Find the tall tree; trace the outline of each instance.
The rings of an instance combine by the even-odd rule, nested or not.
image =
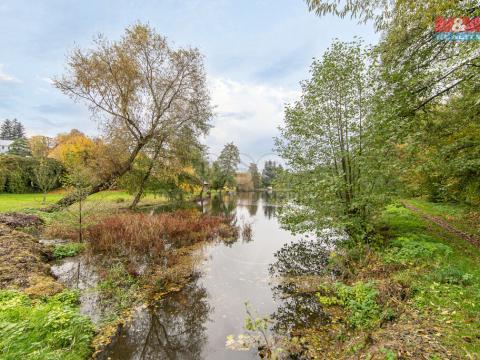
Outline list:
[[[89,193],[94,193],[111,187],[118,178],[130,170],[140,151],[153,142],[160,142],[173,134],[183,126],[190,126],[192,130],[199,134],[207,132],[211,111],[209,95],[207,90],[202,58],[198,50],[189,48],[176,50],[170,47],[165,38],[146,25],[138,24],[126,29],[125,34],[120,41],[110,42],[100,35],[95,41],[93,49],[84,51],[77,48],[68,59],[68,73],[62,77],[55,80],[55,86],[75,100],[86,103],[95,117],[104,127],[108,133],[121,134],[130,149],[127,159],[106,178],[89,189]],[[68,205],[76,201],[78,197],[68,196],[57,203],[61,205]]]
[[[11,121],[11,140],[21,139],[26,137],[25,129],[22,123],[16,119],[13,119],[12,123]]]
[[[226,180],[226,184],[229,186],[235,186],[235,174],[238,166],[240,162],[240,154],[238,149],[236,145],[232,142],[233,143],[227,143],[222,150],[220,154],[218,159],[218,163],[220,170],[224,175]]]
[[[264,187],[268,187],[272,185],[273,181],[277,178],[279,173],[282,169],[282,166],[274,161],[270,160],[267,160],[264,165],[264,167],[262,171],[262,176],[261,180]]]
[[[8,119],[5,119],[2,124],[0,128],[0,139],[5,140],[12,140],[12,121]]]
[[[317,230],[326,226],[338,225],[345,228],[351,233],[361,232],[364,225],[370,199],[367,194],[370,185],[362,168],[362,158],[364,151],[364,137],[365,119],[369,111],[367,85],[366,53],[359,42],[348,43],[334,42],[320,60],[315,60],[311,68],[311,79],[302,83],[302,97],[292,105],[287,106],[285,112],[285,126],[281,130],[281,137],[276,140],[276,149],[286,161],[290,170],[289,184],[293,195],[291,206],[287,207],[283,217],[287,225],[294,230]],[[335,220],[334,225],[329,220]]]
[[[260,175],[257,164],[255,163],[250,163],[248,170],[251,176],[252,181],[254,190],[255,189],[259,189],[260,187],[260,179],[261,181]]]

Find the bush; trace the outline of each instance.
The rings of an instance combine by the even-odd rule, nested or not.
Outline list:
[[[14,155],[0,155],[0,192],[15,193],[37,192],[41,191],[37,185],[37,180],[35,174],[35,170],[39,165],[39,160],[32,157],[25,157]],[[62,166],[58,161],[48,158],[47,163],[52,167],[57,167],[61,172]],[[59,181],[53,186],[56,187],[60,186]]]
[[[55,245],[53,253],[53,257],[56,259],[61,259],[67,257],[71,257],[75,256],[82,251],[85,247],[86,246],[82,243],[69,243],[65,244],[61,244]]]
[[[108,253],[127,256],[136,255],[147,255],[154,259],[163,256],[169,246],[178,247],[191,245],[198,242],[212,239],[219,235],[219,230],[227,219],[217,216],[210,216],[191,211],[178,211],[173,213],[164,213],[155,215],[137,214],[122,214],[106,218],[96,225],[90,226],[87,230],[87,238],[90,244],[89,249],[94,253]]]
[[[400,237],[391,242],[392,247],[385,252],[384,256],[384,260],[388,263],[410,264],[411,265],[427,261],[427,262],[437,260],[452,253],[451,247],[440,243],[431,241],[429,237],[412,234]]]
[[[66,291],[49,298],[41,300],[32,300],[22,293],[17,291],[5,291],[0,291],[0,346],[2,359],[53,359],[78,360],[87,358],[91,352],[90,343],[94,330],[90,320],[85,316],[79,314],[77,304],[79,295],[75,292]]]
[[[345,308],[348,313],[347,321],[350,327],[355,328],[370,328],[380,321],[380,314],[381,316],[380,306],[377,304],[376,299],[379,293],[373,282],[358,282],[351,286],[346,285],[338,282],[331,287],[326,286],[322,287],[317,295],[318,301],[323,305],[328,306],[337,305]]]

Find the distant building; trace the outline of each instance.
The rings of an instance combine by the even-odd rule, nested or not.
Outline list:
[[[0,140],[0,154],[8,152],[10,147],[13,142],[13,140]]]

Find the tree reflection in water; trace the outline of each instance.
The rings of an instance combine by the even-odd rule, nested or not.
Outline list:
[[[327,267],[329,253],[321,242],[303,239],[297,242],[284,245],[275,255],[276,261],[269,268],[270,274],[280,280],[272,289],[275,298],[279,304],[278,309],[271,315],[274,322],[274,330],[280,332],[287,332],[314,324],[319,326],[327,324],[329,320],[315,296],[315,288],[308,285],[316,284],[321,277],[328,276],[330,271]]]
[[[234,195],[228,195],[216,194],[211,198],[210,207],[210,213],[213,215],[223,215],[227,217],[233,216],[235,212],[237,203],[237,197]]]
[[[104,358],[145,360],[154,359],[200,359],[203,346],[206,342],[205,326],[210,310],[207,300],[206,290],[197,283],[200,275],[196,274],[190,283],[185,286],[181,291],[167,295],[153,307],[142,309],[140,314],[134,315],[134,320],[123,330],[115,341],[111,351],[106,350]]]

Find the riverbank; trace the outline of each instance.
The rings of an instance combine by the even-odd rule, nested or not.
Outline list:
[[[292,301],[310,294],[321,307],[323,323],[317,321],[313,327],[310,320],[289,329],[289,340],[280,344],[314,359],[354,359],[477,359],[480,353],[480,270],[477,265],[480,259],[480,251],[477,246],[447,227],[432,221],[421,213],[413,210],[410,206],[422,204],[424,208],[437,210],[437,217],[443,214],[441,206],[415,200],[404,202],[410,209],[401,204],[389,205],[374,224],[376,235],[367,245],[344,243],[328,255],[325,265],[328,274],[308,279],[306,287],[304,278],[288,279],[290,286],[284,288],[283,295]],[[453,210],[454,205],[448,207],[450,214],[465,214],[465,209]],[[295,309],[298,316],[302,316],[302,305]],[[449,226],[456,227],[456,222],[452,221]]]
[[[236,236],[236,229],[229,223],[231,219],[224,217],[204,215],[194,209],[182,211],[147,215],[116,208],[107,209],[96,207],[83,217],[83,243],[78,242],[79,225],[75,220],[75,205],[59,213],[41,213],[44,225],[18,227],[16,231],[4,225],[0,229],[0,267],[2,271],[0,297],[1,314],[0,319],[2,358],[10,359],[17,358],[33,359],[42,358],[83,359],[96,350],[101,350],[109,341],[134,308],[182,288],[192,275],[196,257],[192,255],[201,248],[202,244],[218,237],[225,238]],[[45,344],[40,338],[48,339],[49,335],[42,330],[41,324],[49,322],[69,340]],[[17,213],[4,218],[12,224],[12,218],[23,217]],[[60,336],[46,325],[45,330]],[[64,321],[57,324],[57,318]]]

